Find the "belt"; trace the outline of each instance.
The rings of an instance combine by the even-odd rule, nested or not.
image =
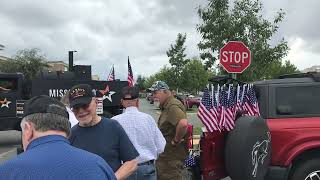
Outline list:
[[[154,160],[148,160],[150,161],[143,162],[138,164],[138,166],[147,165],[154,164]]]

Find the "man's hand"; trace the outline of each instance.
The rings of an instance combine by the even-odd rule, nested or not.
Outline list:
[[[176,128],[176,132],[175,136],[171,142],[171,143],[178,144],[182,142],[183,141],[185,140],[183,138],[187,132],[188,123],[187,119],[181,119],[177,125]]]
[[[134,172],[135,172],[137,168],[138,162],[135,158],[134,160],[128,161],[126,161],[115,173],[115,177],[116,175],[117,180],[124,180],[128,177]]]
[[[174,146],[178,144],[179,144],[185,140],[183,139],[179,140],[181,141],[176,141],[174,138],[171,142],[172,145]]]

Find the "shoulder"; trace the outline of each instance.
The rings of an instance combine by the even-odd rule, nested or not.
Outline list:
[[[75,135],[79,132],[81,128],[80,129],[79,124],[74,125],[71,129],[71,135],[69,136],[74,136]]]
[[[182,101],[180,101],[175,98],[171,98],[167,104],[165,108],[166,109],[177,108],[181,108],[179,109],[184,108],[184,105],[180,102]]]
[[[93,153],[89,152],[85,150],[74,147],[70,147],[73,148],[74,155],[75,155],[79,157],[79,159],[83,159],[87,161],[85,162],[94,162],[98,160],[99,160],[103,159],[99,156]]]
[[[118,126],[119,124],[119,123],[116,119],[115,120],[113,116],[111,119],[104,117],[103,116],[101,120],[103,125],[106,126]]]
[[[113,120],[117,120],[118,121],[122,119],[124,115],[125,114],[120,114],[115,116],[114,116],[110,119]]]
[[[168,111],[171,112],[184,112],[184,109],[181,105],[177,104],[170,104],[172,105],[168,106]]]
[[[119,122],[116,120],[112,118],[112,119],[107,118],[103,117],[102,120],[102,126],[103,126],[108,129],[111,129],[113,131],[123,131],[123,129]]]
[[[182,102],[175,98],[173,98],[170,103],[172,105],[180,106],[183,105]]]
[[[9,173],[18,169],[20,168],[18,167],[24,167],[23,163],[24,164],[28,164],[30,161],[28,159],[32,160],[31,159],[31,157],[29,157],[29,153],[27,152],[25,152],[12,159],[5,162],[4,164],[0,165],[0,174],[5,173]]]

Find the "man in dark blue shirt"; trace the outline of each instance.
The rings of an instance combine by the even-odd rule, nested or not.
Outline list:
[[[112,168],[118,180],[126,179],[128,177],[137,169],[137,161],[136,159],[139,155],[121,125],[117,121],[98,116],[96,113],[97,101],[90,85],[84,84],[80,84],[71,88],[69,96],[69,100],[71,108],[79,122],[79,123],[72,128],[72,132],[70,137],[70,141],[73,146],[83,149],[96,154],[103,158]]]
[[[71,146],[66,138],[70,133],[70,124],[68,118],[68,112],[62,103],[54,99],[47,96],[37,96],[26,102],[24,108],[24,117],[21,123],[22,133],[22,141],[25,152],[21,154],[16,158],[7,162],[0,166],[0,180],[57,180],[85,180],[89,179],[100,180],[115,180],[116,178],[112,170],[101,157],[83,150]]]

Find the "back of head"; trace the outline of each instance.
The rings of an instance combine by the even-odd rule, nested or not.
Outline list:
[[[24,106],[24,113],[22,123],[26,121],[27,122],[31,122],[34,126],[35,130],[41,132],[45,132],[51,130],[61,131],[66,133],[67,137],[70,133],[70,128],[69,115],[64,104],[57,100],[48,96],[42,95],[38,96],[36,96],[27,101]]]
[[[133,107],[138,107],[139,105],[139,99],[138,101],[139,95],[139,90],[137,88],[133,87],[131,87],[127,86],[122,89],[122,104],[124,108]]]
[[[122,90],[122,99],[127,100],[131,100],[139,98],[139,92],[137,88],[133,87],[126,86],[128,87],[124,87]]]

